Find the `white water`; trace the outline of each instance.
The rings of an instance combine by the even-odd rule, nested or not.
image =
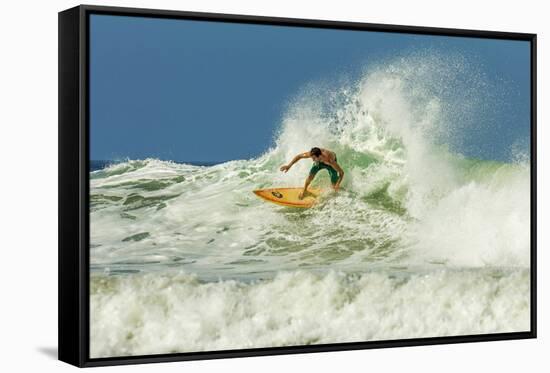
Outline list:
[[[528,271],[509,272],[487,271],[437,271],[426,274],[393,277],[383,273],[370,273],[351,278],[332,272],[322,276],[300,271],[280,274],[272,280],[250,284],[234,281],[201,283],[193,276],[181,274],[147,274],[134,277],[116,277],[95,282],[92,288],[91,356],[114,356],[313,344],[460,335],[529,330],[529,290]]]

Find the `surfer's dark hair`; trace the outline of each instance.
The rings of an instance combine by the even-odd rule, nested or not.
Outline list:
[[[316,147],[314,147],[310,150],[310,154],[315,156],[317,157],[321,156],[322,153],[320,148]]]

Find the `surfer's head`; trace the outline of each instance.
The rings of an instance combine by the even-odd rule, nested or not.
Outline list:
[[[321,149],[317,147],[313,147],[310,151],[310,153],[312,157],[313,160],[318,160],[318,159],[321,155],[322,154]]]

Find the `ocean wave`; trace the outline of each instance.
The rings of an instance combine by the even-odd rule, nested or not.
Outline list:
[[[180,267],[206,276],[210,273],[232,276],[273,273],[290,269],[337,269],[354,271],[391,266],[433,265],[463,267],[529,266],[530,230],[530,172],[528,163],[495,161],[467,158],[443,140],[460,136],[463,124],[457,122],[472,106],[459,97],[460,106],[449,104],[448,84],[465,68],[457,62],[448,67],[441,58],[414,57],[369,70],[358,82],[319,93],[308,91],[295,98],[284,116],[272,147],[262,155],[249,160],[237,160],[207,167],[151,159],[127,161],[90,173],[91,255],[92,270],[119,273]],[[287,174],[279,172],[280,165],[313,146],[321,146],[335,151],[346,174],[340,193],[327,193],[316,207],[300,211],[268,204],[256,198],[252,191],[259,188],[301,186],[312,164],[307,161],[298,162]],[[313,184],[330,190],[329,176],[321,171]],[[481,86],[479,75],[472,74],[471,87]],[[470,88],[467,99],[477,100],[476,91]]]

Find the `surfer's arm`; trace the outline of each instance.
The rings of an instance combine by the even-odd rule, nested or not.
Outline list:
[[[307,152],[299,154],[293,158],[291,162],[287,165],[285,165],[281,166],[280,170],[285,172],[289,170],[293,165],[294,164],[300,160],[305,158],[309,158],[311,156],[309,152]]]

